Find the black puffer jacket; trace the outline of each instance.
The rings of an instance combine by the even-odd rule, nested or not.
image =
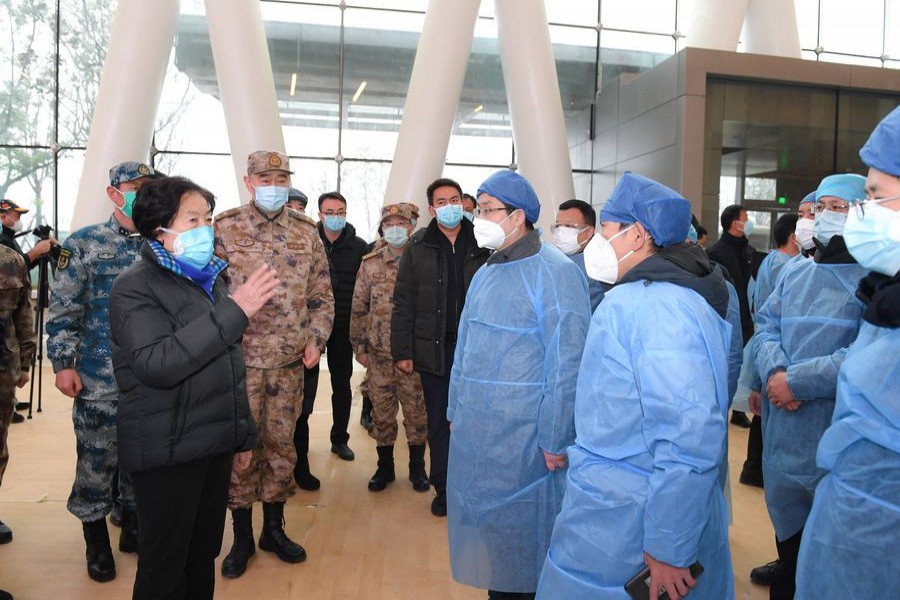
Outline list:
[[[408,243],[400,263],[394,293],[394,306],[391,323],[391,335],[392,355],[395,361],[412,359],[416,370],[440,376],[447,375],[445,361],[448,266],[438,236],[442,235],[436,221],[432,221],[427,228],[416,231]],[[464,296],[476,271],[486,262],[490,254],[488,250],[478,247],[474,235],[473,225],[464,218],[459,235],[466,238],[466,253],[463,272]]]
[[[110,294],[110,321],[113,366],[120,391],[117,420],[119,467],[128,472],[182,464],[207,457],[255,448],[257,434],[247,399],[241,338],[248,323],[245,313],[229,296],[227,286],[220,277],[213,287],[214,305],[204,290],[191,281],[164,268],[158,263],[152,250],[146,242],[141,251],[142,258],[117,277]]]
[[[322,223],[318,223],[318,230],[332,270],[332,284],[335,303],[334,330],[349,330],[351,307],[356,278],[363,257],[367,252],[368,246],[364,240],[356,235],[355,229],[351,224],[347,223],[339,236],[332,244],[325,235]]]
[[[722,265],[727,270],[736,289],[739,299],[743,338],[745,345],[753,335],[754,327],[752,319],[747,291],[749,281],[751,277],[751,262],[756,250],[749,243],[746,237],[736,237],[724,231],[720,238],[709,250],[709,257],[714,261]]]

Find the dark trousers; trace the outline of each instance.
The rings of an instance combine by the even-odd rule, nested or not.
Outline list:
[[[343,328],[334,329],[327,343],[326,350],[332,388],[332,401],[333,423],[330,435],[331,444],[346,444],[349,439],[348,428],[352,395],[350,381],[352,374],[353,355],[349,335],[349,328]],[[319,370],[319,365],[306,371],[307,378],[304,388],[304,406],[309,395],[315,396],[317,389]]]
[[[802,528],[798,533],[783,541],[776,541],[777,551],[782,564],[780,577],[770,585],[770,600],[793,600],[796,588],[796,574],[798,558],[803,532]]]
[[[430,482],[437,493],[443,493],[446,489],[447,470],[450,438],[450,424],[447,417],[450,375],[456,346],[455,342],[446,344],[445,358],[447,367],[444,377],[422,372],[420,374],[427,414],[429,452],[430,456]]]
[[[226,508],[233,455],[229,453],[172,467],[165,467],[134,473],[133,480],[139,527],[138,567],[133,592],[133,600],[196,600],[213,598],[215,583],[215,559],[220,553],[225,523]]]
[[[752,419],[749,431],[747,453],[747,462],[757,468],[761,468],[763,449],[763,438],[761,428],[761,417],[755,414]]]
[[[534,600],[536,593],[521,593],[503,592],[492,590],[488,590],[488,600]]]
[[[308,465],[309,435],[309,417],[313,411],[318,381],[319,368],[317,364],[313,369],[305,369],[304,378],[304,395],[302,408],[299,416],[297,420],[294,436],[294,443],[297,455],[297,466]]]

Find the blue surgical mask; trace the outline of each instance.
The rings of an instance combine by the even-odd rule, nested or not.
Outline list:
[[[255,201],[261,210],[271,213],[275,213],[281,211],[288,199],[289,188],[278,186],[260,186],[255,188]]]
[[[848,216],[843,234],[848,250],[861,266],[891,277],[900,272],[900,212],[894,211],[870,201],[865,204],[865,216],[861,218],[854,209]]]
[[[408,231],[406,227],[397,225],[399,226],[391,226],[384,229],[384,240],[390,245],[395,248],[399,248],[406,244],[408,237]]]
[[[832,237],[836,235],[842,235],[845,224],[847,220],[847,214],[829,210],[825,210],[816,214],[815,225],[815,238],[824,245],[828,244]]]
[[[173,245],[174,250],[172,253],[175,258],[199,270],[205,268],[211,261],[214,249],[214,234],[212,226],[203,226],[182,232],[178,232],[165,228],[159,227],[161,231],[176,235]]]
[[[463,217],[469,221],[472,222],[474,221],[474,213],[469,211],[463,211]]]
[[[326,215],[323,222],[325,228],[332,232],[340,232],[346,225],[346,216],[342,215]]]
[[[115,207],[119,210],[128,218],[131,219],[133,214],[133,207],[137,191],[127,191],[123,192],[117,189],[115,190],[122,195],[125,202],[122,207]]]
[[[439,224],[449,229],[455,228],[461,221],[463,217],[463,210],[461,204],[448,204],[436,209],[436,217]]]
[[[743,232],[745,237],[749,237],[752,233],[754,229],[755,225],[753,221],[748,219],[743,225]]]
[[[698,235],[696,229],[693,224],[691,224],[688,231],[687,239],[693,244],[698,244]]]

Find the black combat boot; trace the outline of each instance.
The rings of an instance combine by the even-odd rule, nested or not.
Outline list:
[[[321,484],[320,480],[311,474],[307,455],[299,456],[294,470],[294,476],[297,486],[301,489],[309,491],[315,491],[320,489]]]
[[[259,539],[259,549],[275,553],[281,561],[291,563],[300,563],[306,559],[306,553],[303,547],[288,538],[283,528],[284,522],[284,503],[263,503],[264,517],[263,530]]]
[[[374,424],[372,414],[372,403],[368,394],[362,394],[362,404],[360,420],[360,425],[364,427],[366,430],[371,432]]]
[[[409,444],[409,480],[411,481],[413,489],[418,492],[427,492],[430,488],[429,480],[425,468],[425,461],[424,457],[426,448],[425,444],[415,445]]]
[[[245,572],[249,559],[255,552],[255,546],[252,527],[252,506],[251,508],[233,509],[232,513],[234,537],[233,546],[221,565],[221,572],[224,578],[234,579],[239,577]]]
[[[127,553],[135,553],[138,549],[138,520],[135,511],[123,510],[122,515],[122,522],[119,543],[119,551]]]
[[[377,492],[385,489],[387,485],[395,480],[395,474],[393,452],[393,444],[386,446],[379,446],[376,448],[378,455],[377,469],[375,473],[368,483],[368,487],[369,491]]]
[[[87,571],[90,578],[98,582],[107,582],[113,580],[116,575],[116,570],[109,539],[107,526],[105,518],[99,520],[83,523],[83,531],[86,544]]]

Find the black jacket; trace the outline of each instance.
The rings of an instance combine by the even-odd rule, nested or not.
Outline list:
[[[245,313],[229,296],[227,286],[220,276],[213,287],[214,305],[204,290],[191,281],[160,266],[146,242],[141,250],[142,258],[117,277],[111,289],[109,313],[114,371],[120,391],[117,420],[119,467],[128,472],[182,464],[207,457],[255,448],[257,434],[247,399],[241,338],[248,323]]]
[[[392,356],[395,361],[413,359],[415,370],[439,376],[447,375],[445,360],[447,291],[448,269],[438,236],[443,235],[434,219],[427,228],[416,231],[408,243],[401,260],[394,292],[394,304],[391,323]],[[468,289],[475,272],[486,262],[490,254],[487,249],[479,248],[475,240],[473,225],[465,218],[461,223],[460,237],[465,237],[467,252],[464,261],[464,295]]]
[[[356,235],[355,229],[351,224],[347,223],[339,236],[332,244],[325,235],[322,223],[318,223],[318,231],[329,260],[329,265],[332,270],[332,284],[335,303],[334,330],[349,330],[352,301],[356,278],[363,257],[367,252],[367,245],[365,241]]]
[[[737,237],[723,231],[721,238],[709,249],[709,257],[714,261],[722,265],[728,272],[738,294],[743,337],[745,345],[752,336],[754,328],[747,291],[749,281],[751,277],[751,263],[755,250],[749,243],[746,237]]]

